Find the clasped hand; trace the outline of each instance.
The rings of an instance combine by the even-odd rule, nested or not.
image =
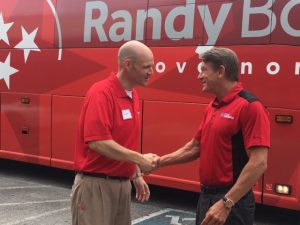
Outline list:
[[[142,172],[147,174],[151,172],[158,167],[160,158],[158,155],[151,153],[146,154],[142,155],[142,159],[139,165],[140,168]]]

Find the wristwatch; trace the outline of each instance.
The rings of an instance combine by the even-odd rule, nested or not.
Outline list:
[[[231,209],[234,205],[235,203],[230,199],[225,196],[223,196],[222,199],[226,208],[229,209]]]

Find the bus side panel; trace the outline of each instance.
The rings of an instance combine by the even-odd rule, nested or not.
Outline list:
[[[297,210],[300,210],[300,166],[299,157],[300,123],[300,110],[291,110],[271,108],[270,110],[271,128],[271,148],[269,154],[268,168],[264,176],[265,183],[264,188],[264,195],[263,200],[264,204]],[[279,195],[274,192],[276,184],[286,185],[291,186],[291,195],[289,196]],[[291,124],[277,123],[275,121],[275,115],[289,115],[293,116],[293,121]]]
[[[48,90],[51,94],[56,95],[81,96],[80,97],[84,96],[89,88],[95,83],[99,81],[104,79],[110,75],[112,71],[117,71],[117,56],[118,48],[70,48],[63,51],[63,57],[61,61],[55,61],[51,62],[52,69],[48,72],[54,79],[54,80],[50,82]]]
[[[143,126],[142,151],[144,153],[155,153],[159,155],[163,155],[171,152],[181,147],[192,139],[197,129],[204,114],[206,105],[171,102],[164,102],[144,101]],[[195,161],[187,164],[173,166],[162,168],[152,173],[147,179],[151,183],[171,187],[194,191],[199,191],[199,177],[198,173],[199,169],[199,161]]]
[[[157,46],[166,47],[175,46],[173,47],[182,46],[196,46],[202,44],[202,39],[204,30],[203,23],[201,23],[201,17],[199,13],[197,13],[197,5],[192,3],[188,4],[184,1],[160,1],[160,6],[155,6],[157,2],[149,0],[149,13],[150,15],[153,9],[158,10],[159,14],[159,20],[157,16],[155,20],[149,19],[147,20],[146,41],[147,46]],[[177,15],[174,19],[170,19],[170,14],[173,14]],[[158,23],[162,27],[160,28],[158,27]],[[155,35],[160,34],[159,38]],[[175,12],[176,10],[177,14]]]
[[[261,45],[250,46],[228,46],[237,53],[240,63],[240,79],[245,89],[256,95],[263,103],[263,104],[269,108],[277,108],[300,109],[300,101],[298,100],[300,96],[299,87],[300,78],[299,73],[300,70],[298,53],[300,49],[299,46]]]
[[[106,48],[119,47],[128,40],[136,39],[144,43],[146,24],[141,22],[137,25],[138,21],[143,19],[137,19],[137,11],[141,9],[140,13],[146,15],[146,11],[148,0],[131,0],[130,3],[128,1],[110,0],[97,1],[77,0],[57,0],[57,4],[56,8],[60,19],[63,32],[64,43],[64,47],[72,47],[70,48],[82,47],[86,48],[91,47],[102,47]]]
[[[271,43],[274,44],[299,45],[299,30],[300,29],[299,20],[300,6],[299,1],[293,1],[287,0],[275,1],[273,0],[274,4],[272,9],[274,13],[272,15],[272,24],[275,28],[271,35]],[[285,11],[282,10],[285,9]]]
[[[62,96],[53,96],[52,111],[52,151],[51,166],[56,167],[67,169],[73,169],[74,157],[76,135],[78,120],[83,102],[83,98],[78,97]]]
[[[28,48],[36,50],[37,48],[42,49],[50,49],[55,48],[56,44],[54,42],[55,28],[56,30],[55,19],[51,7],[56,5],[56,0],[47,1],[25,0],[27,1],[11,0],[0,0],[0,6],[1,12],[5,25],[6,23],[10,24],[8,31],[8,41],[0,41],[0,47],[3,48],[22,48],[20,49]],[[25,43],[20,41],[28,35],[33,35],[36,46],[29,44],[30,42]]]
[[[47,95],[16,94],[13,93],[1,93],[1,144],[0,157],[45,165],[50,165],[50,158],[51,122],[51,96]]]
[[[24,61],[23,51],[22,53],[15,49],[10,51],[12,66],[19,70],[18,72],[10,76],[10,87],[8,90],[7,82],[3,80],[0,81],[0,91],[7,92],[32,93],[35,94],[51,94],[77,96],[84,96],[88,88],[95,82],[108,76],[112,68],[110,67],[108,71],[106,70],[106,66],[112,64],[110,56],[117,54],[112,50],[106,49],[105,53],[101,49],[64,49],[61,60],[57,59],[57,49],[44,49],[39,52],[31,52],[27,64],[21,67],[15,66],[16,65],[23,65]],[[1,50],[0,61],[4,62],[9,52],[8,50]],[[106,57],[106,60],[100,61]]]

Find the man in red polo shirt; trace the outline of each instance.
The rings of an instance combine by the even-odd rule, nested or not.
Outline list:
[[[184,146],[176,151],[161,157],[159,163],[159,167],[191,161],[200,157],[200,167],[199,171],[201,183],[201,193],[198,203],[196,219],[196,225],[252,225],[254,221],[255,203],[252,191],[251,189],[264,172],[267,166],[267,160],[268,150],[270,146],[270,125],[268,113],[257,97],[243,89],[242,84],[238,82],[238,60],[236,54],[231,50],[224,48],[214,48],[202,54],[202,71],[198,77],[202,83],[202,91],[212,93],[217,97],[208,105],[206,113],[193,139]]]
[[[137,194],[136,196],[139,201],[145,201],[149,199],[150,192],[147,185],[143,179],[140,169],[144,172],[148,172],[156,166],[158,158],[156,155],[152,154],[143,155],[137,152],[140,144],[141,118],[138,93],[133,88],[138,85],[145,86],[153,72],[152,68],[153,64],[153,55],[150,49],[143,44],[137,41],[129,41],[122,46],[119,50],[118,57],[119,69],[117,74],[113,73],[105,80],[95,83],[87,93],[83,105],[79,121],[74,167],[77,172],[72,190],[72,225],[131,225],[130,209],[131,195],[131,184],[129,179],[132,178]]]

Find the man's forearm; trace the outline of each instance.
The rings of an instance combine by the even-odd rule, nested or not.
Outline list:
[[[119,161],[123,161],[138,164],[142,159],[142,155],[137,152],[133,151],[122,146],[112,140],[106,140],[104,141],[94,141],[89,143],[89,147],[100,154],[112,159]]]
[[[236,183],[226,195],[229,199],[233,200],[235,203],[239,201],[248,191],[250,191],[257,181],[262,175],[266,169],[267,167],[267,149],[262,149],[264,150],[254,150],[256,151],[260,151],[261,154],[256,157],[251,158],[242,171]]]
[[[169,154],[165,155],[160,158],[159,165],[161,167],[166,166],[183,163],[189,162],[198,159],[200,154],[199,151],[199,144],[196,140],[192,140],[184,146],[176,151],[173,152]]]

